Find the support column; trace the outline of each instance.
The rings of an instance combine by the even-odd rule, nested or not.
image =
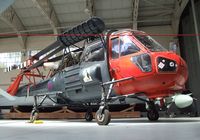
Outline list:
[[[137,22],[138,16],[139,4],[139,0],[133,0],[132,5],[133,3],[132,12],[132,22],[133,20],[132,28],[135,30],[137,30]]]
[[[200,62],[200,39],[198,35],[199,34],[198,30],[199,32],[197,24],[196,11],[195,7],[194,0],[191,0],[192,16],[193,14],[194,27],[196,36],[194,37],[196,37],[197,45],[198,49],[197,47],[199,59]]]
[[[198,59],[200,63],[200,39],[198,35],[199,33],[199,29],[197,25],[196,8],[195,10],[195,7],[194,0],[191,0],[192,15],[193,16],[194,28],[196,36],[195,35],[197,44],[198,55]],[[196,115],[199,115],[200,111],[200,106],[199,108],[200,104],[200,102],[198,99],[195,104],[197,108],[198,114]],[[197,98],[199,99],[199,95],[197,95],[198,97]]]

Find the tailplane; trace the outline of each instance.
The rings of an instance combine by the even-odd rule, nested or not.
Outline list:
[[[16,99],[15,97],[10,95],[10,94],[5,91],[1,89],[0,90],[0,95],[1,95],[7,99],[13,101]]]

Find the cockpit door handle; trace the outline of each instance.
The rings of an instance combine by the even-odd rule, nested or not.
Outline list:
[[[119,68],[117,67],[118,68],[113,68],[112,71],[115,72],[119,72]]]

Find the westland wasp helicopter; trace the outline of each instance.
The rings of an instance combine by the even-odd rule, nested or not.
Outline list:
[[[22,65],[18,66],[21,71],[15,80],[6,91],[0,90],[0,94],[4,96],[10,100],[14,100],[16,96],[20,97],[29,95],[34,97],[34,104],[31,116],[31,121],[35,120],[38,113],[38,108],[42,106],[43,102],[48,98],[57,104],[66,105],[76,104],[77,105],[86,105],[90,106],[91,103],[98,103],[99,108],[95,116],[96,120],[99,125],[108,125],[111,119],[111,116],[109,112],[108,104],[117,100],[122,100],[126,98],[133,98],[146,102],[147,116],[150,121],[155,121],[159,119],[159,114],[155,102],[159,100],[161,106],[165,102],[165,98],[175,95],[177,92],[181,92],[185,90],[184,85],[188,76],[187,66],[184,60],[179,56],[176,53],[168,51],[152,38],[145,33],[140,31],[135,31],[130,29],[105,31],[105,24],[99,17],[92,17],[92,18],[73,28],[64,32],[60,37],[59,35],[56,41],[29,59]],[[192,104],[192,98],[188,95],[179,94],[175,98],[175,104],[179,107],[186,107]],[[47,78],[39,72],[39,67],[47,66],[53,68],[50,74]],[[24,76],[30,81],[27,85],[20,86],[20,82]],[[91,111],[86,111],[86,120],[91,121],[93,117]],[[85,43],[84,47],[77,46],[74,44],[83,40],[87,40],[88,43]],[[65,49],[63,55],[53,58],[49,58],[62,50]],[[39,82],[36,82],[30,78],[39,77],[43,79]],[[37,98],[41,95],[43,98],[39,104]],[[44,58],[39,59],[43,54],[47,54]],[[77,49],[70,49],[70,45]],[[60,61],[60,65],[57,65],[56,61]],[[140,97],[145,95],[146,99]],[[9,71],[13,68],[8,68],[7,71]]]

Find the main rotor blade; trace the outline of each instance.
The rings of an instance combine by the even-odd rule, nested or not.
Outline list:
[[[48,61],[48,58],[52,57],[54,55],[64,49],[62,48],[64,47],[59,47],[57,48],[46,56],[37,62],[26,69],[25,68],[24,73],[25,71],[29,71],[35,68],[40,66],[46,61]]]
[[[60,55],[56,57],[48,60],[47,62],[55,62],[61,60],[63,57],[63,55]],[[78,52],[83,50],[83,48],[79,48],[77,49],[76,49],[70,52]],[[66,55],[70,54],[69,53],[69,52],[65,54]]]
[[[103,21],[99,18],[95,17],[93,17],[88,20],[69,30],[66,30],[63,34],[62,36],[58,36],[58,40],[52,44],[35,55],[34,54],[33,58],[38,60],[40,56],[44,55],[46,53],[50,52],[49,54],[34,64],[24,70],[24,71],[28,71],[37,67],[40,66],[52,56],[67,47],[74,44],[86,39],[92,36],[97,36],[104,31],[105,27],[105,25]]]
[[[58,47],[61,45],[60,40],[59,42],[58,40],[54,42],[44,49],[39,52],[33,56],[33,58],[39,60],[39,56],[40,57],[45,54]]]

